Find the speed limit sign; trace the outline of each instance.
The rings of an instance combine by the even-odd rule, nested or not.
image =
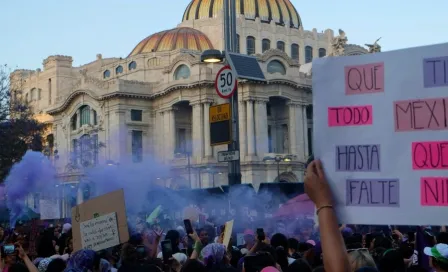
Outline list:
[[[223,98],[227,99],[231,97],[235,91],[237,87],[237,79],[235,74],[232,70],[230,66],[225,66],[218,72],[216,77],[215,84],[215,88],[217,92],[218,95]]]

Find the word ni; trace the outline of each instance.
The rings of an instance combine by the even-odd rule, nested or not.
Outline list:
[[[412,152],[413,168],[414,170],[433,169],[448,169],[448,141],[443,141],[441,142],[416,142],[412,143]]]
[[[372,206],[395,207],[399,207],[399,179],[350,179],[346,181],[346,206]]]
[[[370,64],[355,66],[349,66],[345,67],[345,91],[347,95],[360,94],[375,93],[380,92],[384,92],[384,63],[373,63],[375,64]]]
[[[373,117],[372,108],[371,104],[366,106],[356,106],[336,107],[332,107],[328,108],[328,123],[329,127],[340,126],[354,126],[371,125],[373,122]]]
[[[448,206],[448,177],[421,177],[421,206]]]
[[[436,99],[425,99],[401,101],[394,102],[395,128],[396,131],[432,130],[440,130],[448,128],[448,108],[447,110],[448,103],[447,98],[438,98]]]
[[[336,170],[339,171],[380,171],[380,145],[348,145],[344,146],[336,146]]]

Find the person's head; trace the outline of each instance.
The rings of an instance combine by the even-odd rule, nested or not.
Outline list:
[[[67,268],[70,272],[70,269],[74,271],[90,271],[94,272],[95,268],[99,267],[100,259],[96,257],[95,251],[91,250],[79,250],[72,255],[68,261],[67,266]]]
[[[254,231],[250,229],[246,229],[244,232],[244,236],[243,236],[245,244],[249,246],[254,245],[255,243],[255,235]]]
[[[182,272],[207,272],[206,267],[199,261],[195,259],[190,259],[182,266],[181,271]]]
[[[207,230],[202,228],[198,230],[197,233],[200,239],[202,244],[205,245],[207,245],[209,241],[209,236],[207,231],[205,231]]]
[[[65,270],[66,266],[66,264],[64,260],[58,258],[51,261],[48,265],[46,272],[62,272]]]
[[[438,272],[448,272],[448,245],[446,244],[436,244],[433,248],[427,247],[424,250],[425,255],[430,256],[430,265]]]
[[[436,241],[437,239],[437,243],[442,244],[448,244],[448,232],[440,232],[437,236]]]
[[[28,272],[28,270],[26,266],[22,264],[18,263],[11,265],[8,271],[11,272]]]
[[[288,266],[287,270],[284,272],[298,272],[296,271],[303,272],[312,272],[312,268],[308,262],[306,260],[302,259],[297,259],[297,260],[292,263],[292,264]]]
[[[297,239],[293,238],[289,238],[288,241],[288,246],[289,254],[292,255],[298,251],[299,247],[299,241]]]
[[[264,251],[260,251],[255,255],[245,256],[244,259],[243,267],[243,271],[247,272],[252,271],[260,271],[265,268],[268,267],[275,267],[276,263],[275,259],[271,253]]]
[[[285,270],[288,266],[288,240],[285,235],[284,235],[280,233],[277,233],[272,236],[271,240],[271,244],[272,246],[275,250],[277,257],[277,262],[282,268],[282,270]]]
[[[202,255],[205,266],[210,269],[214,267],[220,266],[223,262],[226,255],[226,249],[224,245],[223,244],[215,243],[211,243],[213,244],[209,244],[202,249],[201,254]]]
[[[394,249],[387,249],[383,254],[382,259],[381,257],[378,265],[381,272],[402,272],[406,271],[406,266],[404,260],[404,256],[401,251]]]
[[[171,241],[171,244],[174,251],[178,246],[180,242],[180,235],[178,231],[176,230],[169,230],[166,234],[165,239]],[[175,253],[177,253],[176,251]]]
[[[361,268],[366,267],[372,267],[376,268],[376,265],[374,260],[370,254],[369,253],[367,249],[356,249],[358,250],[353,250],[348,252],[349,259],[351,266],[353,272]]]

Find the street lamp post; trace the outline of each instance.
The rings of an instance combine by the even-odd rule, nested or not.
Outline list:
[[[277,155],[274,157],[268,156],[264,158],[263,157],[263,161],[275,161],[277,165],[277,181],[280,182],[280,163],[283,162],[290,162],[294,156],[290,155]]]
[[[224,48],[225,52],[235,52],[237,47],[236,18],[236,0],[224,0]],[[228,146],[228,151],[239,151],[239,129],[238,96],[238,92],[237,88],[230,99],[232,126],[232,141]],[[229,162],[229,171],[228,177],[229,185],[241,184],[241,173],[240,158],[237,160]],[[215,50],[206,50],[201,56],[201,61],[208,63],[215,63],[222,62],[224,58],[224,54],[219,54],[219,51]]]

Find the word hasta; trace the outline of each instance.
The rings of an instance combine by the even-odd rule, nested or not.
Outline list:
[[[344,146],[336,146],[336,167],[337,171],[380,171],[380,145],[348,145]]]

